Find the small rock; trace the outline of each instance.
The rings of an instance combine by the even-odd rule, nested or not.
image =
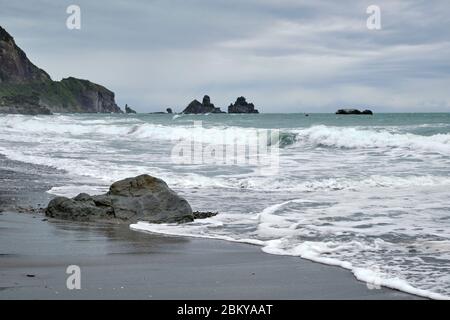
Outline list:
[[[204,219],[215,216],[219,213],[217,212],[205,212],[195,211],[197,212],[193,212],[194,218],[195,219]]]
[[[125,107],[125,113],[128,114],[136,114],[137,112],[131,108],[126,104]]]

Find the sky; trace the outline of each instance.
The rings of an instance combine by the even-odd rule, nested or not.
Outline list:
[[[0,0],[0,24],[11,34],[33,63],[47,71],[54,80],[72,76],[96,82],[115,92],[118,105],[123,107],[126,103],[140,112],[162,111],[169,107],[181,112],[192,99],[201,100],[204,94],[210,95],[212,102],[223,110],[239,96],[244,96],[263,112],[333,112],[342,107],[368,109],[378,112],[450,112],[450,6],[447,0],[369,0],[312,1],[296,0],[75,0],[71,1],[61,0]],[[77,4],[81,10],[81,30],[71,30],[66,27],[67,6]],[[366,12],[368,5],[378,5],[381,13],[381,30],[369,30],[366,22],[370,15]]]

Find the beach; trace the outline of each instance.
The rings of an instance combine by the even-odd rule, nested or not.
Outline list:
[[[281,264],[306,260],[334,267],[328,270],[339,270],[368,292],[368,297],[378,294],[364,286],[389,288],[430,299],[447,299],[449,262],[448,217],[450,179],[448,175],[450,118],[447,114],[382,114],[370,116],[311,114],[308,118],[301,114],[218,115],[170,115],[166,114],[108,115],[95,114],[71,115],[63,114],[50,116],[7,115],[1,117],[0,162],[2,184],[0,198],[3,211],[42,215],[49,201],[56,196],[74,197],[81,193],[100,195],[108,191],[111,184],[120,180],[145,174],[158,178],[189,204],[193,211],[219,213],[214,216],[185,223],[149,223],[134,221],[126,224],[127,233],[140,238],[149,233],[155,237],[188,239],[187,258],[198,244],[220,243],[227,248],[248,248],[263,259]],[[255,156],[248,155],[253,137],[270,137],[258,150],[263,153]],[[209,158],[204,150],[225,149],[223,161]],[[194,147],[190,158],[176,156],[187,144]],[[321,291],[298,296],[328,298],[328,293]],[[334,297],[351,297],[339,290],[333,289]],[[328,279],[321,274],[307,279]],[[295,276],[291,275],[282,281],[290,283]],[[64,239],[54,238],[54,243],[63,243]],[[279,283],[282,291],[290,287]],[[359,292],[354,298],[367,297]],[[224,272],[234,276],[234,270]],[[322,291],[322,285],[312,286]],[[9,252],[11,245],[2,251]]]
[[[430,5],[421,0],[344,3],[295,1],[136,1],[115,3],[81,0],[76,5],[47,0],[39,4],[5,0],[0,17],[0,299],[417,299],[450,300],[450,122],[448,17],[449,5],[442,0]]]
[[[97,223],[83,223],[44,218],[41,210],[30,210],[42,206],[52,196],[44,192],[50,185],[64,182],[64,174],[44,166],[30,165],[1,158],[0,174],[2,202],[0,217],[0,299],[178,299],[182,300],[199,299],[420,299],[415,296],[384,288],[374,288],[356,280],[349,271],[308,261],[300,258],[265,254],[258,246],[216,240],[166,236],[132,231],[127,224]],[[66,270],[69,265],[78,265],[81,270],[81,290],[69,290],[66,285],[67,277]],[[41,184],[41,180],[46,180],[49,184]]]
[[[126,225],[84,224],[62,221],[44,221],[42,216],[30,214],[2,212],[0,216],[0,299],[179,299],[183,300],[198,299],[417,299],[417,297],[385,288],[370,290],[365,283],[357,282],[349,271],[292,257],[269,255],[262,252],[259,247],[216,240],[161,236],[130,231]],[[66,286],[66,268],[70,265],[78,265],[81,269],[81,290],[69,290]]]

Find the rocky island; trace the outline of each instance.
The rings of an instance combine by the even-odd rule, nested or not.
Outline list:
[[[205,95],[201,104],[198,100],[193,100],[184,110],[182,113],[187,114],[195,114],[218,113],[227,113],[216,107],[212,104],[209,96]],[[248,103],[245,97],[242,96],[237,98],[235,103],[230,105],[228,108],[228,113],[251,113],[256,114],[260,112],[255,108],[254,103]]]
[[[137,112],[126,104],[125,107],[125,113],[128,114],[136,114]]]
[[[249,103],[247,102],[245,97],[242,96],[237,98],[235,103],[230,105],[228,108],[228,113],[259,113],[259,112],[255,107],[253,103]]]
[[[193,100],[183,111],[182,113],[187,114],[196,114],[215,113],[225,113],[219,109],[221,108],[217,108],[211,103],[210,98],[207,94],[203,98],[202,103],[201,103],[197,100]]]
[[[33,64],[27,57],[24,51],[17,46],[12,36],[0,26],[0,113],[25,114],[50,114],[54,112],[61,113],[122,113],[121,109],[116,105],[114,93],[102,86],[85,80],[69,77],[60,81],[53,81],[47,73]]]
[[[341,115],[373,115],[373,113],[371,110],[367,110],[361,111],[357,109],[338,109],[340,110],[336,111],[336,114]]]

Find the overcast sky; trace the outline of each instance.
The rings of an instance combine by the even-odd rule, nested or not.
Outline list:
[[[343,107],[369,107],[376,111],[424,111],[450,111],[450,6],[448,0],[437,1],[411,0],[331,1],[313,0],[131,0],[105,1],[79,0],[75,1],[55,0],[0,0],[0,24],[12,34],[18,44],[35,64],[44,69],[56,80],[69,76],[84,78],[103,85],[116,93],[116,99],[121,108],[126,102],[139,111],[160,111],[169,106],[180,112],[193,98],[201,99],[204,94],[210,94],[213,103],[224,110],[237,96],[244,95],[264,112],[328,112]],[[81,30],[66,29],[66,7],[75,3],[81,7]],[[381,30],[368,30],[366,24],[368,16],[366,9],[373,3],[381,8]]]

